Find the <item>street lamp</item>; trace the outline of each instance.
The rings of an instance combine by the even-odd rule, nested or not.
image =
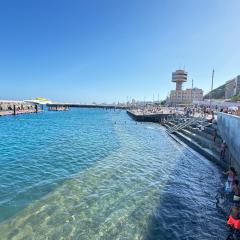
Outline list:
[[[211,87],[211,91],[209,96],[210,98],[210,108],[211,110],[212,98],[213,84],[214,77],[214,74],[215,72],[213,68],[212,74],[212,78]]]

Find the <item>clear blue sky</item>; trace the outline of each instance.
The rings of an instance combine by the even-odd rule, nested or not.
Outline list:
[[[83,0],[1,0],[0,5],[0,80],[1,86],[0,99],[27,99],[40,96],[55,100],[89,102],[96,101],[101,102],[126,101],[127,96],[140,100],[146,99],[151,100],[154,93],[156,100],[158,93],[161,100],[175,87],[171,81],[171,72],[180,67],[184,67],[189,73],[189,80],[184,87],[190,87],[192,77],[194,81],[194,86],[203,88],[206,93],[210,87],[212,69],[215,68],[215,87],[240,74],[240,0],[234,0]]]

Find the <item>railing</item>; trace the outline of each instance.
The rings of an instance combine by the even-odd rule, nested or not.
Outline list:
[[[199,121],[206,122],[206,119],[202,118],[187,118],[185,122],[181,123],[170,128],[165,131],[170,134],[171,134],[182,129],[187,127]]]

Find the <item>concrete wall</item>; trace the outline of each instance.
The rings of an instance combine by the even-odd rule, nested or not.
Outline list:
[[[142,114],[138,115],[131,111],[127,110],[128,115],[132,117],[135,121],[146,122],[155,122],[160,123],[163,119],[167,120],[168,117],[171,117],[175,114],[163,114],[165,113],[157,114]]]
[[[33,104],[28,103],[21,101],[1,101],[0,99],[0,111],[14,110],[13,109],[15,104],[17,111],[18,109],[22,110],[35,109],[35,105]]]
[[[240,116],[238,116],[222,113],[218,113],[217,120],[218,129],[221,136],[223,140],[225,140],[227,144],[231,154],[239,169],[240,163]]]

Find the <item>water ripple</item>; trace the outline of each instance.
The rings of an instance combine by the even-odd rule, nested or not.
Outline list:
[[[10,148],[5,142],[0,144],[4,149],[4,157],[7,167],[1,160],[1,196],[0,201],[1,212],[6,212],[5,219],[0,225],[0,235],[5,239],[102,239],[202,239],[218,239],[226,234],[225,223],[215,205],[215,187],[220,178],[219,169],[201,156],[176,143],[166,135],[162,128],[153,124],[136,124],[122,112],[108,112],[101,110],[76,110],[68,113],[39,115],[28,130],[33,130],[37,139],[32,142],[23,133],[24,142],[19,139],[10,141],[14,146]],[[44,136],[32,129],[40,121],[44,122],[46,117],[52,123],[44,133],[50,136]],[[41,141],[41,147],[36,152],[36,144]],[[18,158],[16,154],[23,154],[25,158]],[[26,117],[26,123],[33,119]],[[7,193],[11,186],[15,189]],[[27,164],[30,158],[32,164]],[[10,150],[9,154],[5,153]]]

